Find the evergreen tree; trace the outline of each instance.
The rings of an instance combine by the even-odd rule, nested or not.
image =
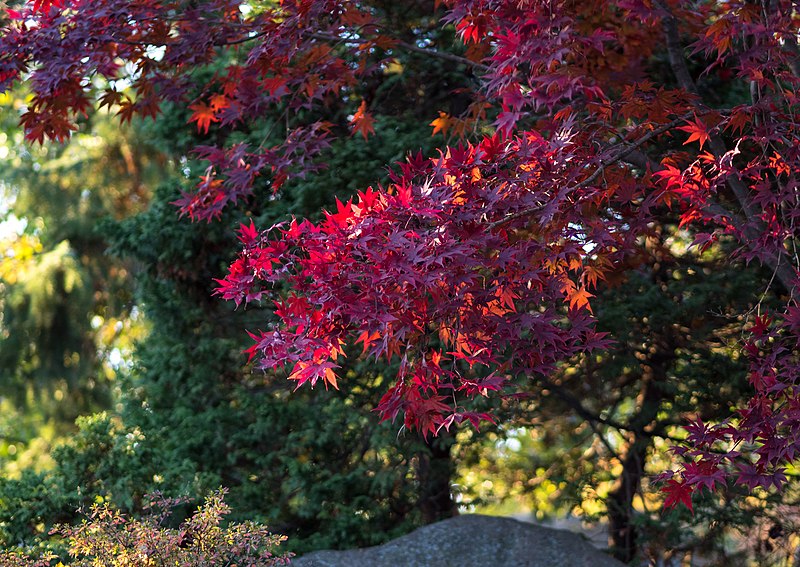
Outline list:
[[[163,158],[130,128],[120,129],[109,115],[97,114],[66,145],[48,144],[36,149],[24,144],[16,110],[23,102],[22,95],[3,94],[0,118],[0,179],[0,199],[4,207],[0,280],[0,404],[0,463],[7,463],[13,470],[47,460],[48,446],[60,435],[72,430],[77,416],[110,407],[118,369],[129,355],[140,323],[133,299],[131,266],[107,255],[108,239],[97,227],[102,218],[121,218],[142,210],[148,204],[150,183],[168,167]]]

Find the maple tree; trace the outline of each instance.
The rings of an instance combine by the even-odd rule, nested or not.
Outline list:
[[[196,148],[209,167],[194,190],[176,202],[182,213],[208,222],[265,184],[278,196],[286,179],[315,172],[334,135],[372,135],[373,119],[365,84],[390,69],[395,52],[410,51],[460,64],[481,86],[462,92],[468,102],[457,113],[431,116],[433,130],[459,138],[432,157],[413,155],[394,169],[390,186],[363,189],[357,199],[339,203],[318,223],[294,219],[271,227],[241,226],[242,252],[219,283],[218,294],[239,304],[267,300],[287,282],[292,291],[276,301],[277,324],[252,332],[251,358],[262,368],[288,367],[296,384],[341,386],[336,371],[346,344],[359,343],[365,356],[399,360],[397,381],[377,406],[382,416],[431,436],[466,420],[477,426],[492,415],[467,409],[470,397],[512,395],[517,376],[544,381],[564,360],[609,345],[613,339],[594,329],[592,308],[596,292],[635,269],[638,245],[661,215],[676,214],[699,250],[711,250],[720,242],[737,242],[734,261],[763,264],[771,275],[762,285],[782,297],[783,307],[769,312],[759,303],[742,314],[742,352],[750,361],[751,400],[729,419],[712,424],[689,422],[687,444],[676,448],[685,463],[679,472],[665,472],[666,507],[691,503],[692,493],[731,481],[748,488],[781,488],[800,445],[800,396],[797,389],[800,309],[794,297],[800,263],[796,251],[798,139],[798,15],[790,1],[732,2],[618,0],[614,2],[442,0],[442,25],[453,26],[464,45],[458,50],[418,38],[412,42],[393,35],[390,21],[381,20],[380,3],[319,0],[253,4],[216,0],[189,5],[148,0],[117,2],[60,0],[8,9],[0,43],[0,90],[25,79],[33,95],[21,120],[29,140],[66,139],[94,103],[116,109],[122,121],[156,115],[164,100],[187,105],[198,131],[220,133],[220,145]],[[282,111],[287,123],[282,143],[266,147],[237,142],[235,134],[265,107]],[[332,99],[345,99],[354,109],[344,128],[316,118],[315,111]],[[194,68],[222,61],[226,63],[198,96],[190,78]]]
[[[370,105],[380,145],[357,134],[334,140],[325,157],[327,169],[282,187],[280,199],[270,199],[270,189],[261,187],[247,205],[224,211],[220,221],[210,225],[179,218],[170,204],[206,167],[188,152],[195,145],[219,139],[213,125],[208,135],[186,126],[190,113],[184,106],[167,105],[156,121],[134,119],[131,129],[165,154],[166,162],[182,169],[163,175],[145,212],[119,222],[105,222],[95,228],[111,246],[106,252],[135,265],[136,299],[149,331],[137,344],[132,367],[122,369],[114,383],[117,391],[110,432],[95,435],[96,421],[84,422],[63,453],[52,453],[55,468],[0,483],[0,516],[9,523],[0,535],[0,546],[44,539],[28,519],[34,516],[48,529],[54,521],[75,521],[74,509],[100,495],[128,514],[139,515],[142,493],[155,488],[171,494],[199,495],[222,484],[230,489],[229,501],[237,519],[268,518],[271,526],[288,535],[292,551],[375,545],[442,517],[455,507],[450,487],[457,456],[453,435],[423,439],[414,434],[399,435],[392,423],[379,423],[372,412],[394,369],[351,356],[340,372],[349,374],[347,391],[334,396],[320,388],[291,392],[280,373],[266,376],[241,363],[248,336],[241,329],[253,327],[270,312],[270,305],[235,311],[232,304],[212,297],[213,280],[237,251],[231,228],[249,216],[261,227],[285,217],[287,210],[302,216],[315,216],[325,202],[374,182],[376,173],[420,142],[428,153],[442,137],[430,137],[426,119],[449,91],[463,79],[445,61],[401,53],[402,72],[391,75],[391,99],[380,95],[387,90],[381,83]],[[246,140],[257,143],[272,131],[270,141],[280,137],[283,119],[268,111],[253,121]],[[428,9],[390,8],[405,28],[427,27]],[[328,119],[346,124],[354,107],[334,104],[323,110]],[[88,124],[116,123],[112,113],[103,111],[89,117]],[[201,69],[192,79],[201,87],[213,74],[213,69]],[[133,456],[114,449],[131,446],[131,431],[137,441]],[[19,113],[7,112],[3,119],[16,122]],[[20,147],[38,156],[42,149]],[[56,152],[60,144],[45,143]]]

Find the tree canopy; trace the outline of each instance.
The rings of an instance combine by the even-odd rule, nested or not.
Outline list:
[[[800,310],[795,297],[800,259],[797,254],[798,82],[797,10],[789,1],[620,0],[613,2],[450,0],[402,5],[379,1],[300,0],[279,2],[41,0],[7,9],[0,39],[0,90],[22,83],[32,93],[19,120],[29,142],[66,141],[93,107],[110,108],[122,122],[158,116],[168,108],[184,110],[183,126],[194,130],[191,155],[203,163],[194,187],[174,196],[175,213],[203,223],[232,223],[231,210],[250,210],[237,224],[240,252],[225,274],[173,273],[181,278],[217,278],[215,294],[262,315],[248,324],[250,362],[272,376],[283,369],[296,385],[359,389],[346,370],[346,359],[377,360],[394,369],[375,407],[382,419],[429,439],[466,422],[479,429],[497,420],[514,400],[544,407],[554,399],[596,427],[612,427],[628,436],[622,453],[604,438],[625,469],[612,497],[622,513],[616,542],[631,559],[629,509],[654,437],[669,438],[671,427],[684,424],[685,439],[671,439],[681,464],[660,474],[666,508],[692,504],[705,490],[782,490],[793,470],[800,436]],[[388,179],[377,175],[333,201],[297,193],[305,180],[323,179],[337,143],[356,140],[391,150]],[[391,129],[401,115],[428,126],[437,146],[394,147]],[[272,201],[299,198],[329,208],[320,215],[289,207],[276,216],[261,214]],[[646,316],[631,312],[640,302],[620,299],[624,289],[651,299]],[[596,380],[608,387],[588,402],[580,392]]]

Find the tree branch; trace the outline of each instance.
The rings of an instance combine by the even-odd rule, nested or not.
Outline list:
[[[671,67],[680,86],[688,92],[697,94],[697,87],[688,69],[679,36],[677,20],[670,10],[657,0],[653,0],[655,4],[664,11],[667,15],[663,17],[663,23],[666,39],[667,52]]]
[[[662,21],[664,29],[670,65],[678,83],[685,90],[699,97],[699,92],[696,85],[689,72],[680,39],[677,20],[671,10],[659,0],[653,0],[655,5],[663,12]],[[749,191],[746,185],[737,177],[729,174],[725,179],[745,217],[745,221],[740,223],[739,227],[747,240],[746,244],[751,250],[757,246],[756,242],[760,234],[758,226],[763,224],[759,218],[758,213],[748,197]],[[772,269],[775,275],[788,293],[794,289],[795,272],[787,263],[782,263],[780,255],[773,257],[765,258],[764,262]],[[724,142],[717,134],[711,134],[709,141],[712,152],[718,160],[728,152]]]
[[[588,177],[570,189],[573,190],[588,186],[600,176],[606,168],[619,162],[625,160],[625,158],[634,153],[637,149],[657,136],[673,128],[684,121],[692,115],[686,114],[649,132],[630,145],[627,145],[609,158],[601,161],[596,170]],[[489,224],[487,227],[490,230],[515,219],[523,217],[542,209],[542,207],[531,207],[515,212]]]
[[[576,412],[576,414],[591,423],[597,423],[611,427],[620,431],[626,431],[634,433],[642,437],[657,437],[677,442],[682,441],[659,430],[648,431],[641,426],[636,428],[630,424],[621,423],[615,420],[605,418],[598,414],[586,408],[578,398],[561,386],[555,383],[546,377],[536,377],[547,388],[553,391],[555,395]]]
[[[485,72],[489,70],[489,66],[476,62],[464,57],[447,52],[439,51],[427,48],[423,48],[404,41],[397,41],[393,44],[404,50],[429,56],[468,66]],[[337,41],[361,44],[367,43],[371,40],[356,37],[348,38],[326,33],[318,32],[309,34],[309,37],[326,41]]]

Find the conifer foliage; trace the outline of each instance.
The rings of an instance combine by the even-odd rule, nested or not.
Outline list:
[[[800,309],[794,297],[798,282],[798,186],[798,13],[789,0],[736,1],[630,0],[576,2],[557,0],[442,0],[435,3],[442,26],[454,28],[464,45],[454,50],[433,41],[410,41],[393,35],[376,2],[312,0],[248,3],[226,0],[185,3],[167,0],[39,0],[7,11],[0,39],[0,91],[25,80],[33,96],[21,120],[30,141],[67,139],[81,116],[97,105],[115,108],[122,121],[156,115],[165,101],[186,105],[199,132],[247,131],[248,121],[265,109],[277,109],[293,119],[281,143],[267,147],[230,142],[195,150],[210,165],[195,188],[176,203],[182,213],[203,221],[215,220],[226,206],[251,197],[255,184],[268,183],[277,197],[287,179],[316,171],[333,136],[349,134],[308,115],[334,98],[351,102],[350,135],[374,135],[366,83],[390,70],[399,51],[448,60],[481,82],[458,112],[431,117],[433,128],[459,138],[432,157],[413,155],[396,167],[388,187],[365,188],[355,200],[339,203],[318,223],[296,219],[270,227],[241,226],[242,250],[216,292],[238,304],[274,300],[278,323],[252,332],[251,358],[264,368],[288,367],[292,381],[347,388],[336,370],[347,344],[358,343],[366,356],[399,360],[398,377],[377,408],[385,420],[398,418],[427,437],[466,420],[477,426],[491,415],[465,410],[465,398],[510,394],[521,376],[534,381],[550,374],[560,362],[614,340],[593,330],[592,302],[598,286],[610,285],[634,268],[635,248],[661,215],[676,215],[698,249],[712,249],[720,239],[739,246],[731,261],[763,264],[771,275],[762,286],[783,298],[783,308],[742,313],[742,354],[750,360],[751,400],[723,423],[688,422],[682,470],[663,474],[667,507],[691,504],[694,491],[717,488],[729,479],[748,488],[780,488],[800,446]],[[223,58],[230,61],[198,97],[191,81],[193,70]],[[286,282],[291,290],[284,298],[272,297]]]

